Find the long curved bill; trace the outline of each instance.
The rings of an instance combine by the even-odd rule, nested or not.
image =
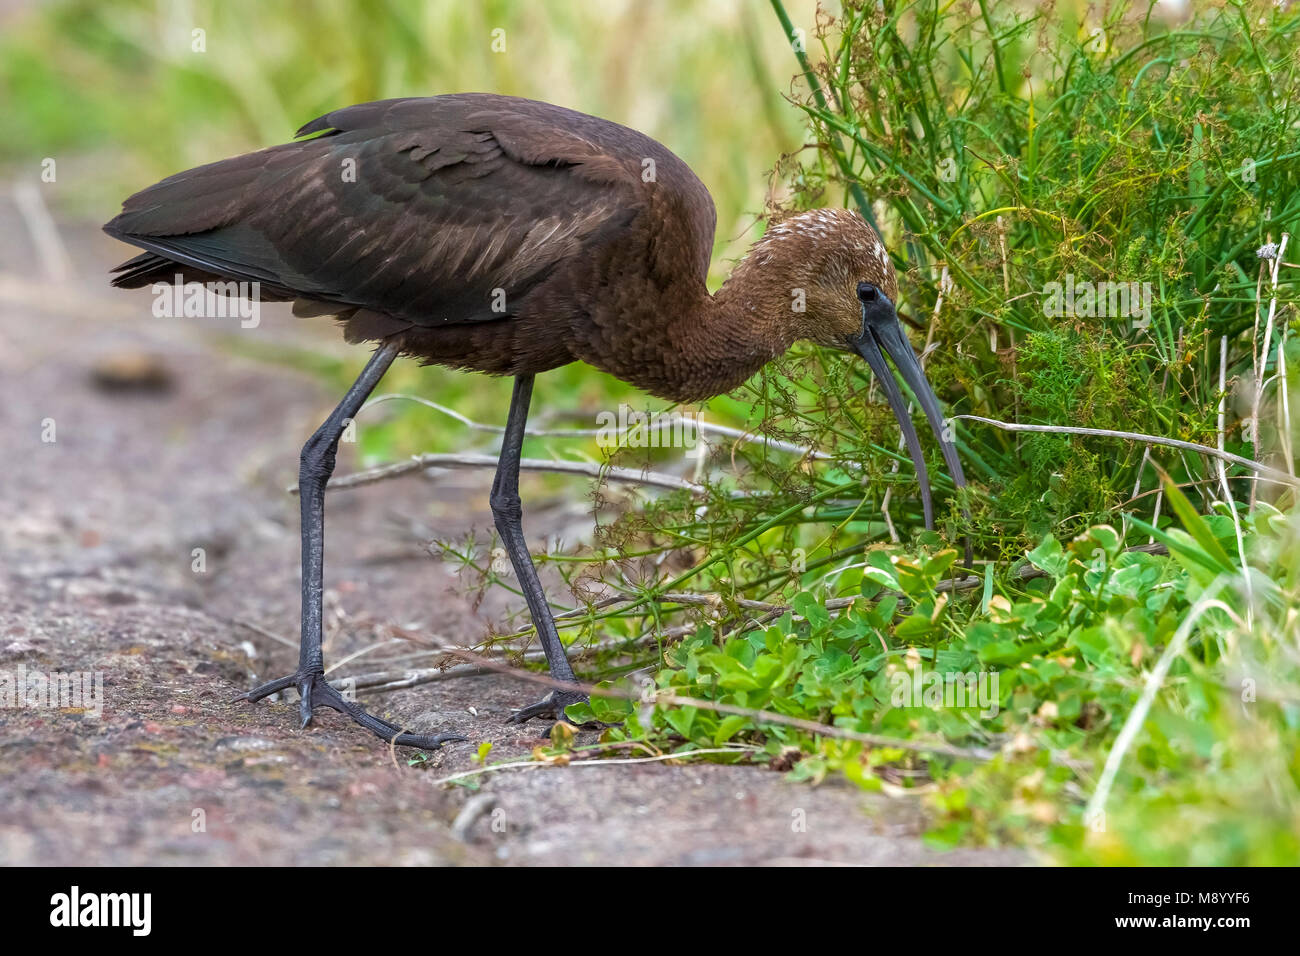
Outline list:
[[[887,353],[920,404],[940,445],[945,462],[955,485],[962,489],[966,482],[955,444],[946,438],[937,398],[928,382],[900,322],[894,317],[890,320],[866,322],[863,334],[851,343],[855,349],[868,363],[883,389],[897,419],[913,463],[921,490],[926,529],[933,529],[933,504],[929,478],[918,436],[913,426],[906,401],[884,357]]]

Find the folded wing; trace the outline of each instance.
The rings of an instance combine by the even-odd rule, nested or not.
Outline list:
[[[569,124],[556,123],[555,107],[480,93],[420,99],[381,101],[332,112],[304,126],[297,135],[322,134],[182,172],[130,197],[104,231],[147,251],[119,267],[115,284],[132,288],[170,279],[176,271],[201,282],[213,277],[262,283],[263,298],[294,299],[301,314],[370,312],[411,325],[429,326],[502,319],[562,262],[623,227],[640,212],[636,172]]]

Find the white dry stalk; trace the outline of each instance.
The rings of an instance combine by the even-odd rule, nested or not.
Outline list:
[[[1282,451],[1287,469],[1292,476],[1296,474],[1293,454],[1285,350],[1289,322],[1284,322],[1280,331],[1278,351],[1278,389],[1280,396],[1281,413],[1280,434],[1282,441]],[[1278,276],[1290,235],[1283,232],[1276,257],[1271,261],[1270,276],[1271,289],[1269,315],[1271,324],[1276,306]]]
[[[1010,423],[975,415],[963,414],[952,418],[981,422],[1004,430],[1117,438],[1166,446],[1209,456],[1246,467],[1259,474],[1293,487],[1300,487],[1300,481],[1295,476],[1244,457],[1208,446],[1165,437],[1133,432],[1072,426],[1040,425]]]
[[[1148,712],[1174,660],[1181,654],[1193,628],[1201,616],[1213,607],[1222,610],[1230,617],[1236,619],[1233,609],[1215,597],[1227,581],[1221,577],[1209,586],[1179,626],[1158,662],[1149,675],[1138,702],[1130,713],[1109,753],[1100,778],[1086,809],[1086,818],[1096,818],[1103,812],[1116,776],[1125,756],[1145,721]]]
[[[492,672],[482,664],[472,662],[447,666],[409,667],[400,670],[371,672],[350,677],[357,695],[386,693],[450,679],[483,675]],[[617,638],[590,644],[575,644],[565,647],[566,657],[573,659],[610,650],[632,651],[657,642],[671,644],[695,631],[695,625],[684,625],[647,633],[631,639]],[[546,661],[545,653],[541,648],[521,653],[516,659],[533,663]],[[476,653],[490,661],[504,660],[510,655]],[[429,650],[421,654],[428,656],[447,656],[448,650]]]
[[[1154,508],[1153,509],[1152,526],[1158,528],[1162,508],[1163,498],[1163,486],[1162,484],[1156,495]],[[1155,541],[1154,535],[1149,536],[1148,544],[1153,544]],[[1252,488],[1255,486],[1252,481]]]
[[[254,623],[237,618],[228,618],[230,623],[247,629],[261,636],[287,647],[297,650],[300,645],[298,641],[291,640],[273,632]]]
[[[1276,313],[1278,276],[1289,237],[1284,232],[1274,257],[1268,260],[1270,283],[1270,296],[1262,346],[1254,358],[1255,386],[1252,402],[1252,436],[1256,455],[1260,453],[1261,436],[1260,409],[1266,384],[1265,375]],[[1291,444],[1289,410],[1284,352],[1286,332],[1285,326],[1281,331],[1278,352],[1278,385],[1282,418],[1280,433],[1288,474],[1295,475]],[[1258,339],[1259,284],[1257,281],[1256,318],[1252,342]],[[1252,508],[1257,494],[1252,488],[1251,500]]]
[[[387,646],[407,643],[399,638],[393,638],[366,646],[337,660],[324,670],[328,674],[341,667],[368,654]]]
[[[757,436],[750,432],[715,423],[705,421],[702,416],[690,417],[675,412],[657,416],[653,422],[622,429],[543,429],[525,428],[525,435],[529,437],[550,437],[571,438],[594,437],[611,434],[623,437],[633,430],[658,431],[668,430],[684,423],[693,425],[702,433],[724,436],[746,444],[761,443],[771,448],[830,461],[834,456],[808,447],[767,436]],[[371,398],[360,411],[387,401],[402,400],[415,402],[452,418],[471,429],[498,434],[504,433],[504,427],[476,421],[448,407],[419,396],[403,393],[388,393]]]
[[[1000,214],[997,221],[1004,290],[1004,299],[1010,302],[1009,260],[1007,252],[1006,239],[1007,231],[1005,221]],[[1017,374],[1017,345],[1014,327],[1008,327],[1008,343],[1011,366],[1011,378],[1014,386],[1018,381]],[[1013,397],[1014,417],[1018,419],[1020,407],[1018,391],[1013,387]],[[1016,445],[1018,452],[1021,445],[1017,437]],[[993,354],[996,360],[996,348]]]
[[[1158,528],[1163,501],[1163,483],[1158,483],[1158,488],[1153,509],[1152,526]],[[1180,326],[1175,346],[1175,350],[1172,364],[1176,368],[1181,360],[1184,334],[1184,329]],[[1166,367],[1161,386],[1161,396],[1165,396],[1169,373],[1169,367]],[[1153,535],[1149,537],[1148,544],[1154,543],[1155,539]],[[1150,452],[1149,444],[1146,451]]]
[[[1141,489],[1142,477],[1147,463],[1150,457],[1150,445],[1144,447],[1143,455],[1138,467],[1135,483],[1131,498],[1135,499],[1139,496]]]
[[[542,767],[562,767],[566,769],[581,767],[607,767],[659,762],[670,760],[680,760],[697,755],[763,753],[762,749],[754,746],[737,745],[732,747],[692,750],[639,758],[589,758],[573,760],[520,760],[463,771],[433,780],[430,785],[437,786],[479,775],[506,770]]]
[[[707,491],[702,485],[669,474],[616,467],[605,467],[592,463],[544,459],[520,459],[520,470],[582,475],[598,479],[663,487],[674,490],[683,490],[702,495]],[[408,461],[393,463],[331,479],[326,486],[327,491],[356,487],[375,483],[413,472],[434,468],[496,468],[500,462],[497,456],[478,454],[430,454],[414,456]],[[297,494],[298,487],[295,483],[287,488],[289,494]]]
[[[1136,500],[1140,493],[1143,474],[1146,466],[1150,459],[1150,445],[1145,445],[1143,455],[1138,467],[1134,488],[1131,498]],[[1159,514],[1161,505],[1160,491],[1157,490],[1152,525],[1158,527]],[[1154,536],[1149,536],[1148,544],[1154,543]]]
[[[707,466],[710,455],[710,448],[701,436],[697,441],[697,446],[693,449],[685,449],[685,455],[689,462],[691,450],[695,451],[695,457],[692,478],[696,483],[703,484],[707,471]],[[710,424],[705,421],[701,412],[696,417],[696,425],[702,435],[707,433]]]
[[[1221,456],[1217,462],[1220,483],[1225,503],[1232,518],[1247,602],[1247,624],[1248,630],[1253,623],[1253,590],[1249,566],[1246,557],[1240,520],[1230,488],[1224,460]],[[1219,380],[1219,399],[1217,411],[1217,440],[1219,453],[1223,453],[1225,446],[1227,382],[1226,378],[1228,343],[1228,337],[1224,334],[1221,338]]]
[[[667,474],[597,464],[549,459],[521,459],[520,469],[582,475],[598,479],[663,487],[703,495],[707,490],[700,480],[707,455],[701,454],[697,460],[694,481]],[[327,491],[366,485],[395,478],[416,471],[437,467],[497,467],[498,457],[473,454],[443,454],[427,453],[403,462],[391,463],[331,479],[327,484]],[[801,445],[706,421],[701,417],[689,420],[701,433],[714,434],[734,439],[735,443],[756,444],[818,460],[831,461],[835,456]],[[503,427],[478,422],[452,409],[418,396],[391,392],[368,401],[363,409],[384,401],[397,399],[413,401],[449,416],[471,429],[501,434]],[[593,437],[603,433],[602,429],[528,429],[524,434],[534,437]],[[659,430],[673,427],[687,421],[685,416],[675,413],[657,418],[654,424],[645,426]],[[850,469],[861,468],[856,462],[842,461],[841,465]],[[733,491],[732,497],[747,497],[749,492]],[[297,494],[297,484],[287,487],[290,494]],[[621,429],[617,433],[624,436],[631,429]]]
[[[31,238],[32,246],[36,251],[46,278],[54,282],[66,282],[73,273],[71,261],[56,224],[46,205],[40,187],[28,181],[18,181],[13,188],[13,199]]]
[[[1251,408],[1249,422],[1249,437],[1255,454],[1260,455],[1260,428],[1259,417],[1263,390],[1264,364],[1261,360],[1259,332],[1263,276],[1267,263],[1262,259],[1258,268],[1254,314],[1251,339],[1252,351],[1252,366],[1254,385],[1251,397]],[[1249,495],[1249,510],[1253,512],[1256,504],[1258,489],[1253,483]]]

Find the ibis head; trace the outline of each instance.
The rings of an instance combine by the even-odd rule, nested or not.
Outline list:
[[[937,399],[912,348],[897,314],[898,284],[893,262],[877,232],[857,213],[841,209],[819,209],[786,218],[768,229],[717,296],[724,309],[730,304],[729,287],[767,289],[769,294],[760,296],[769,325],[775,326],[773,351],[785,350],[793,341],[806,340],[833,349],[849,351],[865,359],[876,376],[899,425],[918,478],[927,528],[932,525],[933,509],[928,473],[910,410],[885,358],[889,357],[923,411],[939,443],[948,471],[958,488],[966,482],[949,429],[945,427]]]

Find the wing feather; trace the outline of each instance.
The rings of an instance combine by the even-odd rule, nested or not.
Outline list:
[[[423,326],[503,318],[562,262],[635,218],[641,203],[637,172],[628,159],[596,144],[598,119],[529,101],[475,93],[416,100],[381,101],[334,111],[303,126],[298,135],[321,135],[178,173],[131,197],[104,230],[159,257],[207,274],[262,283],[276,296],[307,300],[306,310],[365,311]],[[114,281],[129,286],[159,270],[141,268],[138,259]],[[507,312],[492,311],[497,289],[504,289]]]

